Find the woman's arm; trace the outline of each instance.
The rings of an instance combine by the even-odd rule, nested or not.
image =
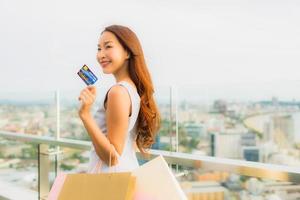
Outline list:
[[[129,94],[123,86],[117,85],[112,87],[108,93],[108,96],[106,114],[107,137],[104,135],[91,114],[90,109],[95,99],[96,95],[96,90],[94,86],[90,86],[82,91],[79,98],[82,100],[82,105],[79,111],[79,115],[94,145],[97,154],[105,163],[109,164],[109,156],[111,151],[111,165],[117,164],[117,158],[116,151],[120,156],[123,151],[128,127],[130,108],[131,103]]]

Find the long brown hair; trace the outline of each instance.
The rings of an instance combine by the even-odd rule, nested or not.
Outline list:
[[[127,50],[130,54],[128,66],[130,77],[136,85],[139,96],[141,97],[140,108],[137,121],[137,132],[136,143],[140,151],[145,155],[145,149],[149,149],[154,142],[157,133],[160,127],[160,114],[157,106],[153,96],[154,92],[154,89],[150,74],[147,67],[141,45],[135,33],[127,27],[119,25],[113,25],[105,28],[103,32],[108,31],[114,34],[125,50]]]

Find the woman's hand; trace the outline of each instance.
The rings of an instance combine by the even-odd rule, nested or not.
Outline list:
[[[78,99],[81,101],[81,105],[79,111],[79,116],[82,118],[84,115],[89,114],[92,106],[95,101],[96,97],[96,87],[94,86],[88,86],[82,90]]]

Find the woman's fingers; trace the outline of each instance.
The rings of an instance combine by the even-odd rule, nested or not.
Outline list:
[[[87,91],[86,90],[82,90],[82,91],[79,97],[79,100],[81,100],[85,103],[93,103],[95,99],[94,95],[93,95]]]
[[[79,98],[78,99],[78,100],[83,101],[85,100],[85,98],[83,94],[80,94]]]
[[[86,87],[87,89],[91,94],[96,95],[96,87],[92,85],[90,85]]]
[[[84,91],[85,91],[89,94],[94,95],[92,96],[96,96],[96,91],[95,86],[89,86],[85,88]]]
[[[91,104],[95,101],[96,97],[96,87],[94,86],[89,86],[85,88],[80,92],[80,97],[79,95],[78,100],[82,101],[82,103]]]
[[[94,99],[94,95],[92,95],[89,91],[85,90],[84,89],[83,93],[89,100],[93,101]]]

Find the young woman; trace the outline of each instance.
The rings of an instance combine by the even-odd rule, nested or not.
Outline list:
[[[139,166],[135,155],[136,147],[143,153],[153,144],[160,125],[160,115],[156,104],[153,97],[154,90],[151,78],[145,62],[142,48],[138,39],[135,33],[127,27],[118,25],[112,25],[104,29],[99,38],[98,47],[97,60],[100,64],[105,74],[113,74],[116,80],[116,84],[111,87],[106,94],[105,99],[93,118],[91,113],[91,109],[96,97],[96,86],[89,86],[82,90],[79,97],[81,104],[79,111],[79,115],[90,137],[93,144],[91,152],[89,169],[90,171],[100,163],[100,172],[109,172],[109,165],[113,166],[114,171],[131,171]]]

